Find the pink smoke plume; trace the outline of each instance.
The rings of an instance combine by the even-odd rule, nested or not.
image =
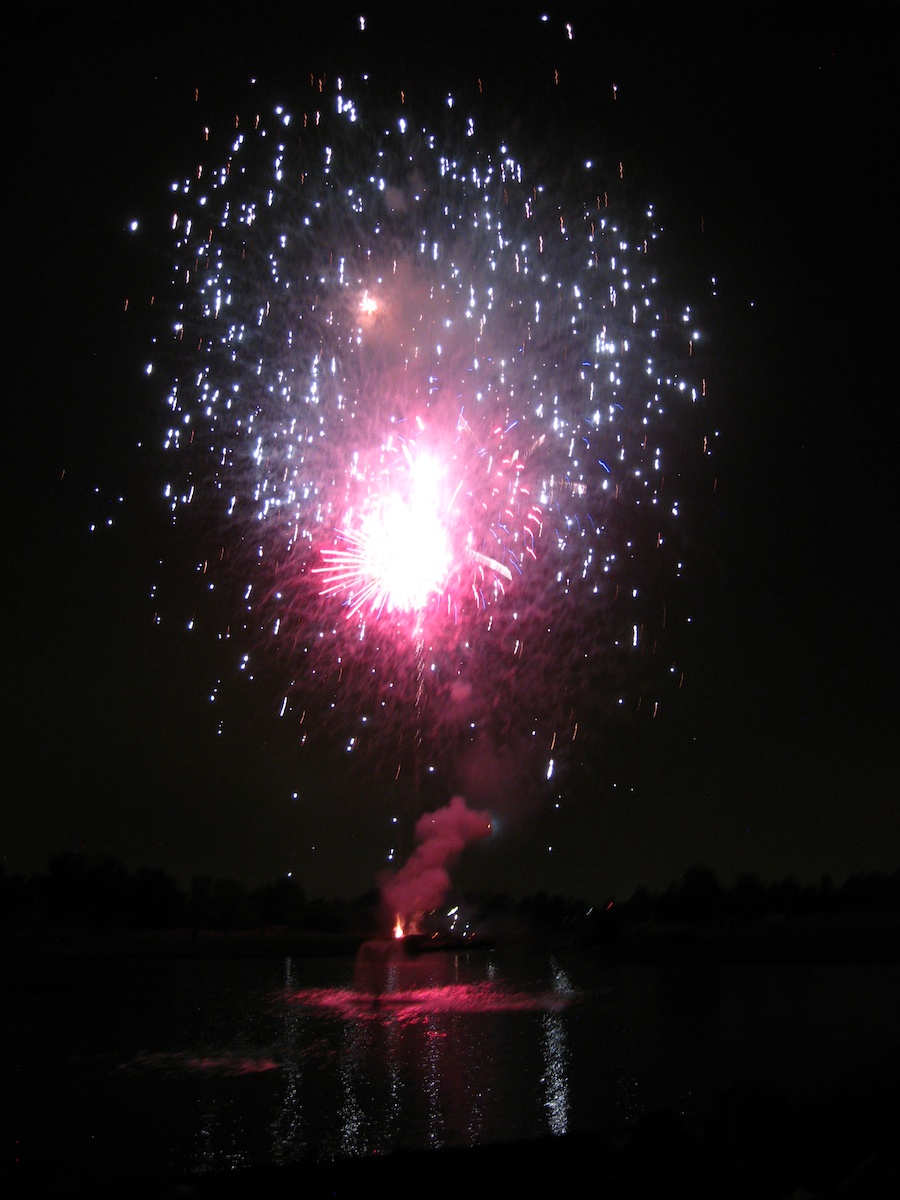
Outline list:
[[[436,909],[445,898],[450,886],[449,869],[468,844],[486,838],[492,830],[489,813],[469,809],[463,797],[455,795],[445,808],[421,815],[415,827],[417,846],[404,866],[393,876],[382,883],[382,898],[392,917],[398,916],[403,920]]]

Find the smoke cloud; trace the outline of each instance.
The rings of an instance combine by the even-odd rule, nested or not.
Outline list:
[[[467,845],[485,838],[491,833],[491,821],[488,812],[469,809],[463,796],[454,796],[445,808],[421,815],[416,825],[415,834],[417,845],[406,864],[394,875],[382,882],[382,898],[391,915],[398,914],[404,919],[436,909],[445,898],[450,886],[449,871]]]

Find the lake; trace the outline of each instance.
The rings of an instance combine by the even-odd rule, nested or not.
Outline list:
[[[899,964],[628,965],[574,953],[503,948],[406,956],[384,943],[355,958],[156,958],[58,955],[4,960],[2,1065],[6,1095],[14,1098],[15,1114],[4,1151],[6,1175],[47,1195],[77,1192],[91,1182],[166,1179],[405,1151],[488,1145],[632,1125],[651,1112],[677,1113],[688,1125],[706,1126],[733,1085],[755,1080],[791,1102],[804,1103],[877,1076],[898,1046]]]

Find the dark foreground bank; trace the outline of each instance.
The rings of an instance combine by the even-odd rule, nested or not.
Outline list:
[[[893,1089],[875,1087],[865,1096],[851,1093],[799,1109],[753,1086],[740,1084],[724,1096],[708,1130],[691,1130],[673,1113],[647,1116],[627,1130],[608,1130],[492,1146],[394,1153],[390,1155],[176,1179],[125,1179],[94,1185],[85,1180],[54,1187],[20,1180],[12,1188],[16,1196],[54,1200],[350,1200],[355,1197],[428,1195],[429,1200],[541,1196],[573,1197],[594,1196],[607,1200],[684,1196],[704,1200],[895,1200],[900,1193],[900,1115]]]

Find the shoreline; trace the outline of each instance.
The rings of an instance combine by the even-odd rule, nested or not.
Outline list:
[[[772,963],[900,961],[900,913],[875,913],[850,917],[821,915],[780,921],[698,922],[663,927],[648,925],[627,929],[611,939],[594,941],[565,934],[512,931],[487,943],[449,947],[444,953],[483,953],[497,950],[558,949],[619,965],[748,965]],[[144,957],[148,958],[354,957],[362,944],[372,939],[371,933],[330,933],[279,928],[252,930],[134,929],[97,929],[44,925],[0,928],[0,958]]]

